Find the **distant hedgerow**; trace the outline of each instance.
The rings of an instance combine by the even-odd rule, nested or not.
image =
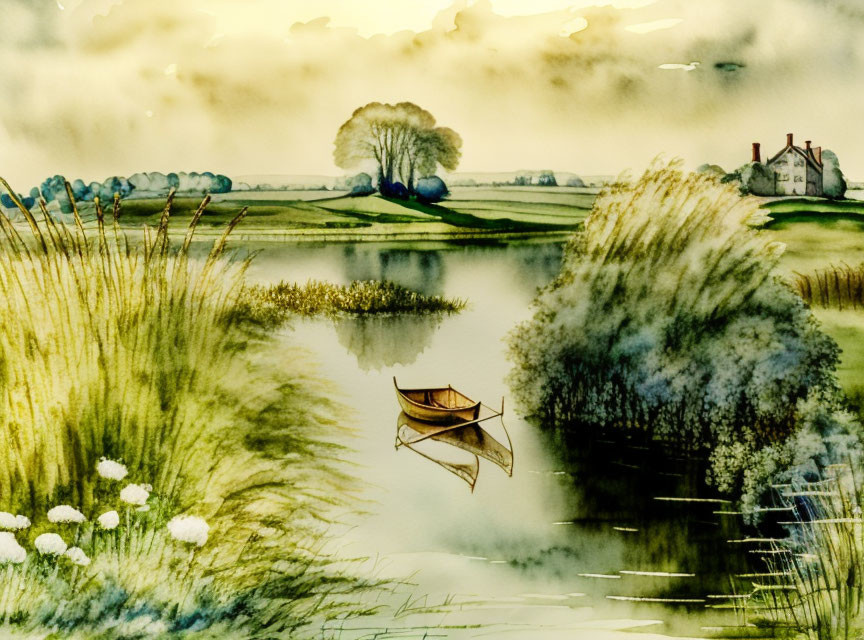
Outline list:
[[[581,232],[568,244],[561,275],[536,298],[533,318],[516,329],[508,340],[515,367],[510,378],[516,398],[531,416],[564,437],[614,432],[637,438],[666,441],[691,450],[708,452],[711,462],[710,478],[719,489],[757,492],[764,479],[798,463],[791,445],[802,429],[849,432],[847,423],[839,417],[839,393],[834,374],[839,348],[820,329],[802,300],[772,272],[783,247],[766,241],[751,225],[761,222],[758,204],[710,176],[682,173],[676,164],[647,171],[637,182],[614,185],[599,197]]]

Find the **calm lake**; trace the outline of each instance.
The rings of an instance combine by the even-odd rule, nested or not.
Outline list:
[[[748,544],[733,542],[743,537],[731,508],[702,487],[699,464],[637,448],[599,443],[565,461],[555,446],[516,413],[504,379],[509,369],[504,338],[516,323],[526,319],[535,289],[551,280],[560,268],[561,244],[527,243],[512,245],[438,245],[422,249],[380,244],[311,246],[263,245],[248,275],[254,281],[324,279],[344,284],[355,279],[388,279],[427,293],[466,298],[470,309],[452,317],[301,321],[285,331],[282,338],[306,346],[324,378],[334,381],[334,396],[352,407],[356,472],[364,481],[367,516],[356,518],[339,539],[339,553],[371,559],[365,566],[379,577],[403,577],[408,583],[387,601],[402,611],[345,623],[340,638],[615,638],[627,633],[708,637],[743,635],[735,626],[745,623],[722,597],[749,589],[749,581],[731,577],[754,570]],[[482,459],[474,493],[463,480],[407,448],[394,448],[399,410],[393,390],[393,375],[405,387],[450,385],[496,408],[505,403],[504,420],[516,452],[513,477]],[[507,443],[499,424],[491,424],[488,432]]]

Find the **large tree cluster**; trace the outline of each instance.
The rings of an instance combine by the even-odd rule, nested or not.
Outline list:
[[[462,141],[460,136],[450,128],[436,126],[436,121],[432,114],[413,103],[403,102],[394,105],[374,102],[357,109],[341,127],[335,140],[334,158],[337,166],[348,169],[357,167],[363,163],[374,162],[377,166],[377,175],[379,188],[401,182],[410,193],[414,193],[417,179],[433,175],[439,166],[451,171],[457,167],[461,154]]]

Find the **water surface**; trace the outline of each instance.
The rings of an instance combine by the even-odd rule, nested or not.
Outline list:
[[[454,316],[301,321],[281,337],[302,344],[313,353],[321,374],[335,383],[334,395],[351,406],[358,437],[352,444],[371,512],[340,538],[342,554],[371,558],[378,576],[410,577],[410,585],[399,591],[403,606],[399,616],[348,623],[341,637],[552,638],[614,638],[628,628],[648,634],[707,636],[732,633],[740,622],[729,609],[715,608],[730,601],[717,597],[733,593],[730,575],[747,571],[747,545],[726,542],[741,537],[736,517],[701,484],[700,462],[660,455],[655,451],[602,442],[570,454],[566,463],[558,447],[517,414],[507,387],[506,333],[530,316],[529,301],[558,272],[563,248],[559,244],[443,245],[427,250],[383,244],[353,244],[320,246],[270,245],[263,247],[249,274],[256,281],[324,279],[345,284],[354,279],[386,278],[421,291],[469,299],[469,310]],[[398,411],[392,381],[395,375],[403,387],[452,386],[497,408],[504,398],[506,425],[516,453],[513,477],[483,459],[474,491],[454,474],[405,448],[394,448]],[[489,425],[489,433],[507,443],[499,425]],[[372,635],[375,625],[387,626],[386,635]],[[700,502],[678,501],[696,496]]]

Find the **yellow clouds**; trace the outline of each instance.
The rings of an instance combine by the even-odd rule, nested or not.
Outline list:
[[[547,168],[604,174],[644,163],[659,152],[685,156],[694,164],[710,160],[730,168],[747,160],[751,139],[779,140],[788,128],[835,149],[855,177],[855,150],[864,140],[853,124],[861,97],[849,84],[864,59],[854,7],[799,0],[765,0],[755,12],[751,0],[666,0],[586,6],[586,2],[517,3],[505,0],[468,2],[221,0],[69,0],[64,11],[48,2],[38,11],[22,0],[0,0],[9,38],[0,44],[0,169],[25,188],[48,173],[62,172],[89,179],[148,170],[209,170],[227,173],[334,173],[331,145],[337,129],[355,108],[369,101],[415,101],[463,135],[465,170]],[[699,62],[690,72],[658,67]]]

